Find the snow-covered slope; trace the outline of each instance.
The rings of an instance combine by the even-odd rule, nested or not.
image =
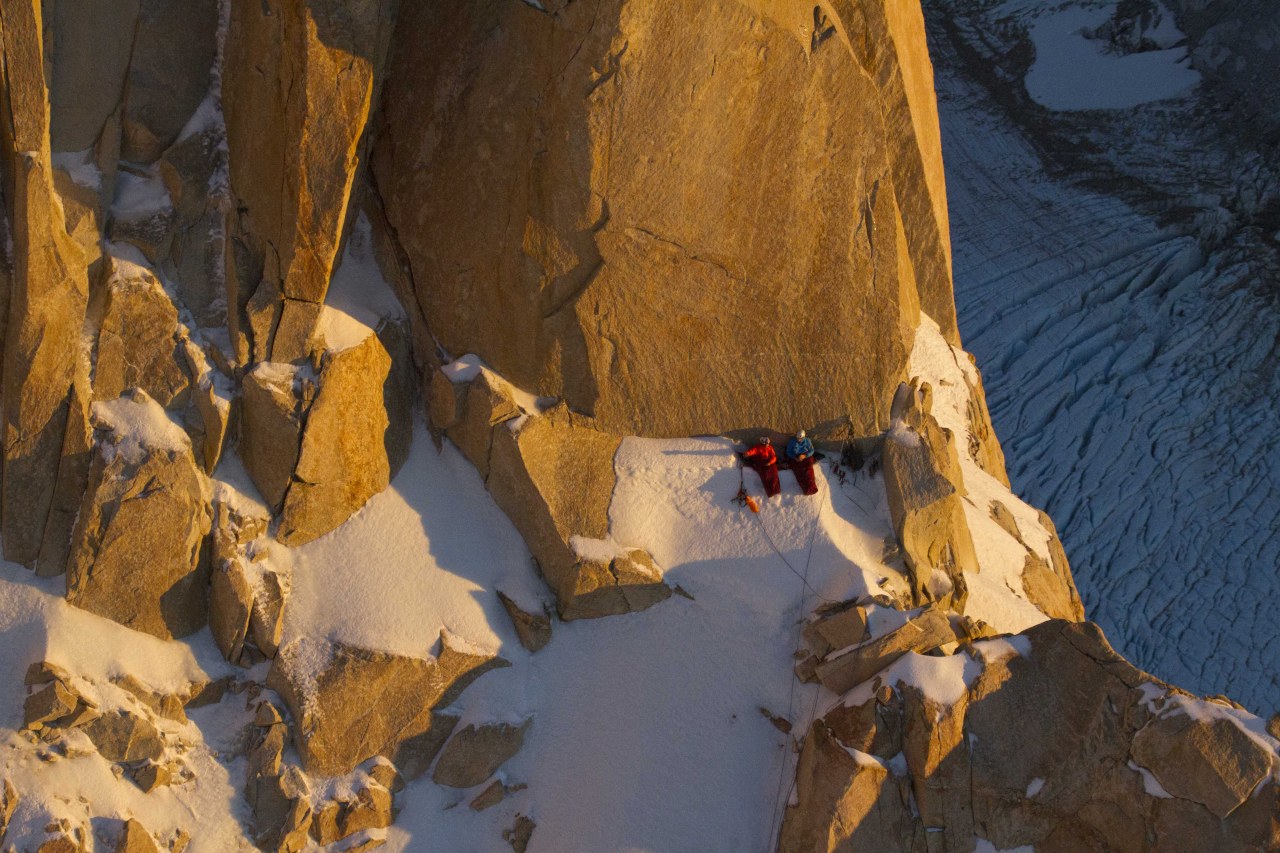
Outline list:
[[[385,835],[388,850],[492,851],[520,813],[537,821],[530,850],[770,850],[794,779],[793,741],[832,700],[817,684],[801,684],[793,674],[803,621],[822,602],[908,594],[903,565],[895,551],[882,477],[868,469],[836,475],[829,460],[818,467],[819,494],[806,498],[786,471],[782,496],[767,500],[754,472],[740,470],[729,439],[625,440],[615,462],[618,481],[610,511],[612,536],[619,545],[649,548],[682,594],[640,613],[555,624],[552,642],[534,655],[522,648],[495,592],[501,590],[533,612],[549,597],[518,534],[491,499],[476,471],[448,441],[438,449],[419,423],[409,459],[390,486],[338,530],[296,550],[261,540],[250,548],[266,567],[291,579],[284,637],[320,638],[403,654],[429,655],[441,628],[512,663],[481,677],[453,706],[461,725],[532,720],[522,750],[497,773],[510,792],[499,805],[480,812],[467,807],[490,781],[467,791],[443,787],[424,775],[397,798],[400,816]],[[190,850],[234,849],[248,843],[235,819],[248,817],[238,794],[245,770],[245,735],[259,691],[229,692],[181,728],[158,721],[193,778],[147,796],[111,775],[111,765],[91,749],[41,760],[42,747],[9,730],[0,775],[17,780],[24,796],[10,838],[36,836],[51,817],[93,818],[108,841],[118,825],[100,818],[136,816],[159,835],[217,815]],[[187,642],[119,639],[126,629],[63,603],[57,586],[10,565],[4,569],[5,680],[16,685],[30,662],[45,658],[99,684],[128,672],[157,690],[175,692],[238,671],[221,660],[207,630]],[[1008,506],[1029,545],[1048,559],[1048,539],[1034,511],[962,454],[968,507],[982,572],[969,576],[969,613],[1003,631],[1019,631],[1046,618],[1024,597],[1020,574],[1027,550],[990,518],[992,498]],[[969,362],[925,317],[910,366],[937,388],[934,410],[942,423],[964,436]],[[220,496],[249,510],[257,499],[238,464],[227,462],[217,472]],[[876,637],[902,625],[910,613],[869,604],[869,627]],[[741,484],[762,506],[758,515],[732,502]],[[103,708],[132,702],[116,689],[96,698]],[[316,798],[351,782],[313,780]],[[932,659],[910,657],[903,666],[930,667]],[[789,723],[792,734],[782,732],[768,715]],[[8,719],[19,717],[12,689]],[[243,675],[261,679],[264,665]]]
[[[1050,512],[1060,528],[1089,617],[1101,624],[1119,651],[1155,675],[1204,693],[1225,693],[1264,714],[1280,706],[1280,684],[1270,664],[1280,645],[1280,622],[1272,603],[1280,589],[1280,507],[1275,488],[1280,456],[1275,424],[1280,316],[1277,312],[1276,160],[1247,146],[1221,91],[1207,84],[1186,89],[1187,63],[1169,64],[1148,95],[1179,95],[1170,101],[1143,97],[1112,104],[1110,95],[1137,85],[1105,39],[1085,39],[1078,26],[1098,26],[1115,12],[1115,2],[982,2],[934,0],[925,4],[936,71],[952,223],[956,287],[962,334],[984,370],[992,414],[1016,489]],[[1129,54],[1141,62],[1184,47],[1162,6],[1152,25],[1156,51]],[[1052,64],[1054,50],[1089,48],[1108,70],[1102,78],[1080,77],[1075,63]],[[1077,23],[1045,42],[1066,16]]]

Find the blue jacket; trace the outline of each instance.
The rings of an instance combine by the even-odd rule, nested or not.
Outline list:
[[[814,453],[814,448],[812,442],[806,437],[802,439],[794,436],[788,443],[786,447],[786,455],[788,459],[798,459],[802,456],[811,457]]]

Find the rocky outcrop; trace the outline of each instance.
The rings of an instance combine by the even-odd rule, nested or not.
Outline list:
[[[843,694],[891,664],[908,652],[927,652],[956,640],[947,613],[931,607],[889,633],[849,649],[837,648],[816,665],[816,675],[823,685],[835,693]]]
[[[89,483],[74,531],[67,577],[67,598],[69,602],[137,630],[163,638],[186,636],[204,626],[207,616],[207,557],[202,560],[202,547],[211,525],[209,486],[194,458],[187,437],[144,392],[134,391],[130,396],[95,405],[95,447],[89,474]]]
[[[503,423],[493,429],[488,485],[496,503],[508,514],[537,559],[540,571],[555,592],[561,619],[589,618],[646,609],[671,595],[658,569],[643,551],[620,549],[609,542],[608,510],[615,482],[613,459],[621,440],[580,424],[578,418],[563,407],[533,417]],[[604,548],[574,547],[582,542],[599,542]]]
[[[354,3],[331,0],[235,0],[231,4],[223,98],[230,155],[230,178],[239,212],[233,223],[228,288],[243,303],[252,293],[272,319],[252,336],[253,360],[293,361],[309,354],[303,347],[318,315],[342,241],[368,119],[375,104],[394,18],[390,0],[360,0]],[[249,354],[247,337],[240,340],[245,356]],[[237,327],[232,335],[243,335],[249,330]]]
[[[977,643],[936,664],[951,670],[964,686],[957,695],[887,676],[856,689],[816,723],[806,738],[797,779],[797,799],[787,812],[779,849],[787,851],[877,849],[973,851],[978,837],[1000,850],[1017,848],[1134,851],[1176,849],[1272,850],[1280,841],[1280,791],[1272,775],[1278,764],[1277,745],[1248,714],[1185,694],[1132,667],[1111,649],[1095,625],[1052,620],[1027,631],[1024,638]]]
[[[521,645],[531,652],[536,652],[545,647],[552,637],[552,627],[550,615],[546,612],[531,613],[523,609],[511,598],[499,590],[497,594],[504,608],[511,620]]]
[[[392,461],[403,464],[411,431],[411,411],[403,395],[403,382],[379,336],[372,333],[352,347],[323,353],[318,373],[308,366],[264,362],[243,377],[241,454],[251,478],[269,505],[280,514],[278,540],[292,546],[303,544],[334,530],[390,482]]]
[[[295,720],[294,742],[308,772],[330,775],[345,773],[376,754],[388,757],[410,779],[424,773],[458,721],[434,709],[447,707],[471,682],[490,669],[508,664],[500,658],[472,650],[446,632],[442,632],[440,653],[431,660],[303,639],[282,647],[267,681],[286,700]]]
[[[66,232],[62,206],[54,188],[49,137],[49,106],[44,73],[41,4],[36,0],[6,3],[0,17],[5,74],[0,93],[0,158],[5,212],[12,244],[12,275],[3,369],[3,480],[0,484],[0,505],[4,509],[0,529],[6,559],[30,565],[36,562],[45,536],[67,428],[72,386],[81,367],[80,336],[87,303],[88,288],[85,253]]]
[[[296,466],[283,505],[278,540],[288,545],[302,545],[336,528],[389,483],[390,471],[385,437],[390,425],[383,391],[391,371],[391,358],[376,335],[369,335],[360,345],[327,355],[319,375],[319,390],[308,412]]]
[[[247,667],[276,655],[283,634],[283,613],[288,584],[279,574],[259,562],[263,554],[260,539],[267,534],[269,520],[238,509],[224,501],[214,501],[214,511],[209,620],[214,640],[227,660]]]
[[[114,400],[131,388],[140,388],[163,407],[180,408],[190,395],[191,380],[180,340],[177,309],[154,274],[148,269],[117,257],[108,257],[106,261],[105,304],[99,326],[93,385],[95,400]]]
[[[765,424],[798,425],[849,415],[859,434],[873,434],[888,424],[883,404],[903,377],[921,304],[954,337],[939,137],[918,6],[872,2],[823,7],[820,39],[813,5],[732,0],[654,4],[629,0],[554,5],[554,15],[525,4],[404,7],[385,94],[385,116],[373,168],[389,225],[400,239],[430,331],[449,352],[475,352],[520,388],[564,398],[572,409],[592,415],[601,428],[618,434],[683,435]],[[857,329],[858,347],[849,348],[848,330]]]
[[[478,726],[470,725],[454,734],[449,740],[436,763],[432,776],[433,780],[439,784],[455,788],[472,788],[484,782],[522,748],[525,734],[532,721],[527,720],[519,726],[503,723]]]
[[[161,853],[161,849],[145,826],[134,818],[129,818],[124,823],[122,831],[115,848],[116,853]]]
[[[431,382],[428,405],[433,424],[447,435],[480,471],[494,500],[507,514],[532,551],[540,571],[555,592],[560,618],[592,618],[642,610],[668,598],[671,592],[662,580],[661,571],[644,550],[621,547],[610,539],[608,513],[616,478],[613,460],[622,439],[598,430],[592,420],[578,415],[562,403],[527,415],[508,384],[484,367],[467,382],[456,381],[442,370],[437,370]]]
[[[932,414],[932,393],[928,384],[915,380],[909,385],[904,383],[895,395],[892,410],[895,422],[885,439],[883,451],[884,483],[891,519],[909,571],[913,596],[916,603],[941,602],[962,613],[967,590],[964,572],[978,573],[979,566],[963,505],[965,490],[953,434],[941,427]]]
[[[315,378],[307,369],[284,364],[262,363],[244,376],[242,382],[242,409],[240,455],[253,482],[270,507],[277,512],[282,507],[298,462],[306,413],[315,397]]]

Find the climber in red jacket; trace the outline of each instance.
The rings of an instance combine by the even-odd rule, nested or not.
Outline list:
[[[757,444],[741,454],[742,460],[759,474],[767,496],[771,497],[780,493],[781,489],[777,471],[777,454],[772,446],[769,438],[765,436],[760,438]]]

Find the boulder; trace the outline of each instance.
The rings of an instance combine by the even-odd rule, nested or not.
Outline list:
[[[368,771],[370,778],[394,794],[404,789],[405,784],[399,772],[393,764],[383,756],[377,756],[372,761]]]
[[[992,500],[989,506],[989,512],[992,519],[1011,536],[1020,543],[1025,545],[1021,532],[1011,511],[1001,502],[997,500]]]
[[[149,759],[155,761],[163,756],[165,749],[164,739],[154,725],[141,715],[126,710],[113,710],[103,714],[97,719],[84,726],[83,730],[102,756],[111,762],[133,762]]]
[[[356,347],[327,354],[319,376],[319,389],[307,415],[295,472],[284,499],[278,541],[291,546],[301,545],[335,529],[389,484],[390,469],[384,440],[390,422],[384,402],[384,387],[391,368],[391,358],[376,335],[371,335]]]
[[[23,728],[38,730],[61,719],[70,715],[76,708],[79,698],[62,680],[54,680],[31,693],[25,699],[23,713]]]
[[[483,369],[468,383],[456,387],[461,400],[452,417],[448,413],[449,390],[435,388],[437,381],[433,379],[433,413],[442,419],[434,424],[441,429],[486,479],[489,475],[491,451],[494,427],[519,417],[523,413],[515,401],[513,391],[505,381]],[[452,380],[442,379],[452,385]],[[444,376],[438,370],[435,375]]]
[[[71,603],[130,627],[165,639],[186,636],[207,624],[208,561],[202,558],[202,547],[211,526],[210,493],[205,476],[196,464],[187,437],[143,391],[133,391],[129,396],[94,406],[95,446],[88,486],[72,538],[71,558],[67,578],[67,598]]]
[[[471,649],[447,632],[442,632],[440,653],[433,659],[410,657],[339,644],[331,645],[307,639],[296,640],[281,648],[268,677],[268,684],[284,698],[295,720],[294,741],[307,772],[329,775],[345,774],[373,755],[387,756],[410,779],[423,774],[458,720],[435,711],[450,704],[471,682],[490,669],[508,665],[503,659]]]
[[[4,778],[0,790],[0,844],[4,841],[10,821],[19,803],[19,796],[12,783],[8,778]]]
[[[253,606],[250,615],[250,633],[257,648],[268,658],[275,658],[283,635],[286,583],[278,573],[268,570],[260,570],[257,576]]]
[[[242,415],[239,451],[247,471],[261,495],[274,510],[278,511],[283,504],[300,456],[304,420],[315,393],[314,381],[305,369],[289,365],[264,362],[245,375],[242,382]]]
[[[363,831],[373,829],[382,829],[390,826],[393,820],[393,800],[391,792],[381,785],[371,784],[357,790],[356,798],[343,804],[338,817],[339,831],[342,839]]]
[[[232,400],[221,391],[212,377],[212,370],[207,372],[193,383],[191,391],[193,406],[187,410],[185,425],[192,442],[193,452],[205,473],[212,475],[218,464],[229,439],[232,422]]]
[[[811,853],[851,850],[898,850],[924,853],[924,831],[912,819],[909,794],[905,779],[893,775],[884,763],[864,753],[849,750],[840,743],[822,721],[817,721],[806,740],[797,766],[796,804],[787,809],[778,844],[780,853]]]
[[[909,571],[915,603],[919,604],[936,601],[950,604],[957,612],[963,612],[964,573],[980,570],[964,510],[964,488],[957,455],[950,434],[943,430],[931,414],[931,392],[926,384],[901,385],[894,403],[895,421],[885,440],[882,457],[885,488],[891,520]]]
[[[908,652],[925,652],[956,640],[946,613],[936,608],[930,608],[911,619],[904,625],[887,634],[824,660],[817,667],[817,676],[823,685],[837,694],[842,694],[870,678]]]
[[[533,833],[536,828],[536,823],[526,815],[518,814],[512,827],[503,831],[503,837],[513,849],[514,853],[526,853],[530,841]]]
[[[31,686],[47,684],[57,680],[67,682],[71,677],[67,670],[58,665],[46,660],[33,662],[28,668],[24,676],[24,685]]]
[[[1236,723],[1226,718],[1204,720],[1174,713],[1148,722],[1133,739],[1132,756],[1137,764],[1149,770],[1170,794],[1202,804],[1219,818],[1225,818],[1251,796],[1260,781],[1270,773],[1275,759],[1274,751],[1266,749]]]
[[[1050,618],[1077,621],[1083,619],[1082,606],[1078,597],[1073,598],[1074,585],[1069,578],[1065,580],[1056,574],[1048,562],[1032,552],[1027,552],[1022,575],[1022,586],[1027,598]]]
[[[254,593],[241,557],[236,556],[231,559],[219,561],[212,567],[209,604],[209,623],[215,642],[225,658],[234,663],[241,662],[245,639],[249,629],[250,616],[253,609]]]
[[[1082,623],[1085,619],[1083,605],[1072,575],[1064,548],[1055,525],[1047,513],[1038,510],[1038,518],[1042,527],[1049,535],[1048,543],[1051,569],[1056,579],[1056,584],[1059,588],[1056,594],[1061,599],[1065,598],[1071,615],[1062,617]]]
[[[853,602],[848,602],[818,612],[813,620],[806,624],[802,633],[808,646],[819,657],[825,657],[834,650],[841,650],[860,643],[868,637],[867,621],[865,608]]]
[[[105,301],[98,337],[93,386],[95,400],[114,400],[130,388],[141,388],[163,407],[181,407],[189,397],[191,384],[180,340],[177,309],[155,275],[147,268],[123,259],[108,256],[105,274]]]
[[[546,612],[538,613],[530,613],[522,609],[509,597],[499,590],[497,594],[504,608],[511,619],[521,645],[531,652],[537,652],[546,646],[551,640],[552,628],[550,616]]]
[[[641,550],[619,548],[609,541],[608,511],[616,478],[612,462],[621,439],[595,430],[590,423],[561,405],[537,415],[508,420],[493,427],[488,487],[497,504],[506,512],[531,549],[542,574],[556,594],[559,613],[562,619],[593,618],[642,610],[671,596],[651,558]]]
[[[145,793],[150,793],[158,788],[170,785],[173,780],[173,775],[168,766],[158,762],[149,760],[130,770],[128,775],[134,783]]]
[[[523,746],[524,736],[532,721],[527,720],[519,726],[507,724],[470,725],[454,733],[442,752],[433,771],[433,780],[439,784],[455,788],[470,788],[480,784],[494,774],[498,768],[517,753]]]
[[[111,676],[111,683],[127,692],[158,716],[182,724],[187,722],[184,707],[184,695],[155,689],[146,685],[130,674],[125,673]]]
[[[153,837],[141,823],[132,817],[125,821],[120,835],[115,847],[115,853],[160,853],[160,848]]]
[[[94,847],[93,837],[88,825],[74,823],[66,818],[60,818],[44,826],[44,838],[38,847],[34,848],[34,853],[93,853]]]
[[[818,423],[849,414],[861,435],[887,427],[885,403],[903,376],[921,306],[955,339],[939,132],[919,8],[869,1],[824,6],[840,36],[815,45],[813,4],[617,0],[601,7],[557,3],[553,15],[525,3],[451,7],[403,5],[372,166],[388,222],[403,247],[431,333],[450,353],[474,352],[522,390],[560,397],[611,433],[668,436],[710,433],[765,424]],[[898,55],[917,38],[907,71]],[[739,367],[750,360],[754,381],[742,382]],[[701,356],[675,359],[695,340]],[[438,92],[447,92],[447,108],[436,109]],[[856,355],[846,335],[859,329]]]
[[[968,426],[968,455],[987,473],[994,477],[1006,487],[1010,487],[1003,451],[996,436],[991,420],[981,377],[972,354],[965,353],[970,363],[970,369],[963,372],[969,395],[966,408],[966,418]]]
[[[276,850],[280,853],[300,853],[308,844],[313,815],[309,802],[310,792],[305,779],[295,768],[282,773],[264,774],[251,774],[246,784],[245,795],[252,813],[252,837],[261,850]]]
[[[504,799],[506,792],[504,784],[500,780],[495,779],[469,803],[469,808],[475,812],[483,811],[498,804]]]

